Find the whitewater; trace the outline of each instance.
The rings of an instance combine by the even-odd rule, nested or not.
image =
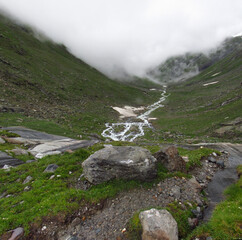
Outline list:
[[[163,103],[169,95],[166,95],[166,86],[163,86],[164,88],[161,94],[161,98],[156,102],[146,107],[147,111],[143,113],[136,117],[136,121],[135,119],[130,120],[130,118],[127,122],[115,123],[107,123],[105,124],[106,128],[101,134],[103,137],[112,139],[114,141],[127,141],[132,142],[137,138],[143,136],[144,136],[145,132],[144,131],[145,128],[152,128],[152,126],[150,122],[149,121],[149,115],[154,111],[159,108],[164,107]]]

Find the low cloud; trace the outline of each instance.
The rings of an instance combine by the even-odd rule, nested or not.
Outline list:
[[[144,76],[147,69],[154,67],[170,56],[181,54],[189,52],[203,51],[216,46],[225,38],[241,32],[242,28],[242,0],[182,0],[91,0],[87,1],[81,0],[0,0],[0,8],[22,23],[27,23],[53,40],[64,45],[75,55],[106,74],[112,77],[122,77],[123,73],[130,75]]]

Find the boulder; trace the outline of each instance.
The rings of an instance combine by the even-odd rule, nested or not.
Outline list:
[[[158,161],[159,162],[161,162],[163,166],[167,168],[170,171],[177,171],[186,172],[186,163],[182,157],[178,154],[178,151],[176,147],[172,146],[164,150],[161,150],[157,152],[153,155]]]
[[[162,210],[153,209],[141,212],[139,216],[141,223],[143,231],[142,236],[142,240],[178,240],[178,228],[177,224],[175,220],[172,216],[167,210]]]
[[[112,179],[126,179],[130,180],[133,179],[145,181],[150,180],[156,177],[157,172],[156,167],[156,160],[149,151],[140,147],[126,146],[118,146],[106,145],[105,148],[98,151],[93,154],[86,160],[82,164],[84,175],[87,180],[93,184],[97,184],[108,181]]]

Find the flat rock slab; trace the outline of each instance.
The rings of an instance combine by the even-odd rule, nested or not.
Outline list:
[[[0,167],[1,169],[4,165],[15,166],[25,163],[22,160],[16,159],[10,156],[4,152],[1,152],[0,150]]]
[[[66,137],[55,135],[49,134],[42,132],[34,130],[19,126],[13,126],[15,127],[10,127],[2,128],[3,130],[7,130],[13,133],[19,134],[20,138],[13,138],[16,139],[23,139],[31,141],[37,143],[41,143],[45,142],[58,140],[65,139]]]
[[[11,138],[11,142],[13,143],[28,144],[35,145],[33,148],[29,149],[30,153],[36,157],[41,158],[48,155],[59,154],[66,151],[67,150],[74,150],[91,146],[99,142],[97,141],[99,140],[77,140],[61,136],[50,134],[45,133],[23,127],[16,126],[18,127],[7,127],[2,129],[18,134],[21,137]]]

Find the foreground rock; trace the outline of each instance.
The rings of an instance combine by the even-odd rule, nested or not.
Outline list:
[[[175,220],[170,213],[166,210],[160,210],[152,209],[150,210],[144,211],[140,213],[139,217],[141,222],[143,231],[142,236],[142,240],[178,240],[178,229],[177,224]]]
[[[113,146],[109,145],[102,149],[96,152],[92,155],[86,160],[82,163],[84,175],[88,181],[94,184],[97,184],[108,181],[112,179],[133,179],[146,181],[155,178],[157,173],[156,168],[156,160],[149,151],[140,147],[124,146]]]
[[[1,169],[4,165],[15,166],[19,165],[24,163],[24,161],[17,159],[14,158],[10,156],[4,152],[1,152],[0,150],[0,167]]]
[[[158,161],[162,163],[164,167],[165,167],[170,171],[177,171],[186,172],[186,163],[182,157],[180,156],[179,156],[177,148],[173,146],[171,146],[164,150],[163,149],[154,154],[154,156]]]
[[[21,239],[21,238],[24,234],[24,229],[21,227],[19,227],[15,229],[8,232],[1,236],[1,240],[16,240]]]

